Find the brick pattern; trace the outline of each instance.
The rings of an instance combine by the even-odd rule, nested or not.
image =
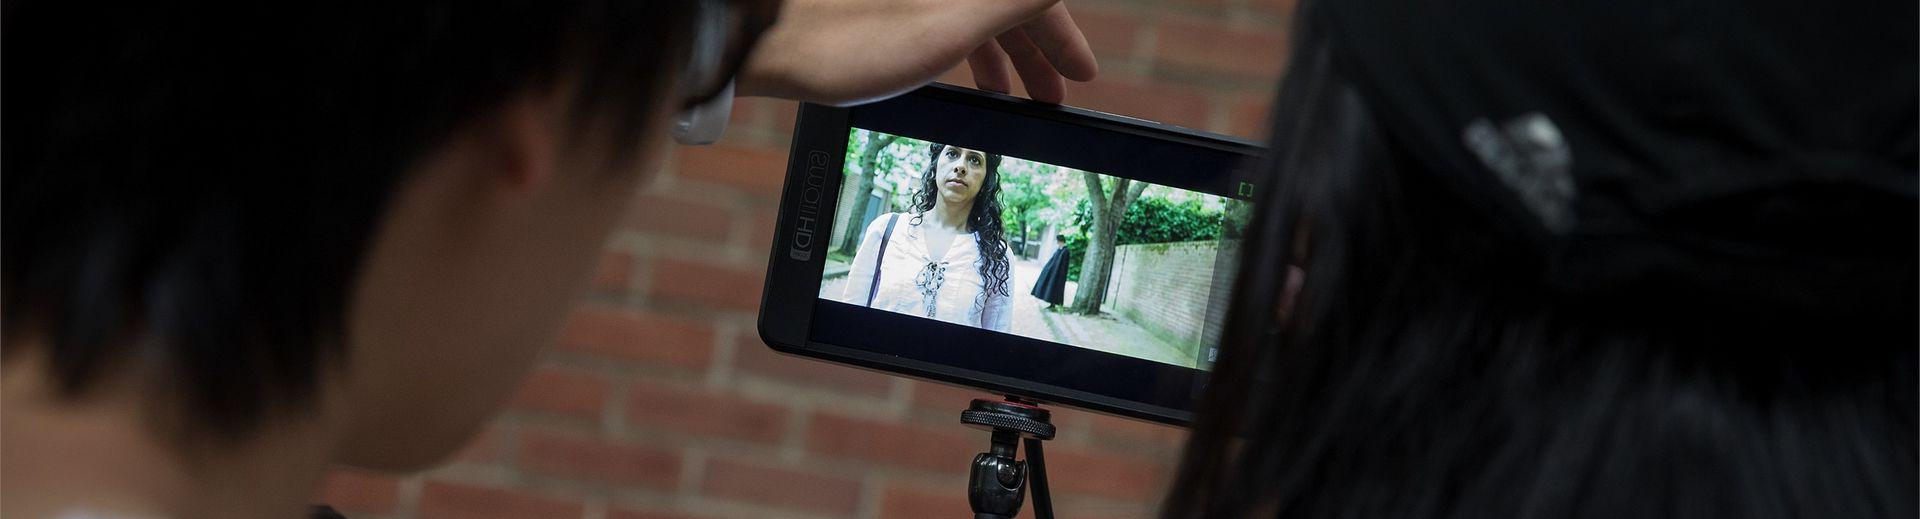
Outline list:
[[[1175,345],[1198,345],[1206,342],[1203,332],[1212,330],[1206,326],[1211,304],[1225,296],[1213,292],[1214,275],[1223,255],[1234,254],[1233,242],[1197,241],[1191,242],[1123,245],[1115,248],[1114,275],[1109,279],[1110,309]]]
[[[722,144],[673,150],[666,171],[634,198],[630,213],[607,245],[597,275],[536,368],[499,417],[443,467],[404,478],[346,470],[331,473],[317,498],[356,519],[513,518],[611,519],[874,518],[966,517],[965,469],[973,454],[986,448],[987,435],[957,424],[957,412],[979,392],[791,358],[767,350],[755,331],[755,318],[796,104],[772,99],[740,99]],[[1069,84],[1068,104],[1258,139],[1286,49],[1285,27],[1295,0],[1073,0],[1069,5],[1101,60],[1103,78],[1092,84]],[[1175,428],[1063,409],[1055,414],[1060,433],[1048,450],[1057,508],[1062,517],[1153,518],[1186,435]],[[971,86],[964,65],[941,80]]]

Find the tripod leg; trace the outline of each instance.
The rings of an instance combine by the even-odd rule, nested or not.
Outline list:
[[[1033,508],[1036,519],[1053,519],[1048,481],[1046,477],[1042,440],[1027,438],[1023,442],[1028,452],[1026,461],[1029,486],[1031,490]]]

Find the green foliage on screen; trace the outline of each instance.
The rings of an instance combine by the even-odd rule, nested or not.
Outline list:
[[[1213,240],[1220,238],[1227,211],[1211,208],[1200,198],[1190,197],[1179,201],[1161,196],[1143,196],[1131,205],[1123,217],[1116,236],[1116,245],[1126,245]],[[1070,252],[1069,280],[1078,281],[1089,240],[1085,232],[1068,234],[1065,244]],[[1087,200],[1081,199],[1075,208],[1074,223],[1082,229],[1090,228],[1091,209]]]
[[[892,195],[886,201],[887,207],[881,208],[881,213],[905,210],[910,203],[912,191],[919,187],[918,182],[930,159],[928,155],[929,142],[921,140],[902,137],[896,137],[856,128],[849,132],[843,172],[851,183],[861,176],[871,176],[874,183]],[[867,151],[870,143],[883,138],[893,139],[874,156],[871,163],[862,162],[862,154]]]
[[[1179,202],[1157,197],[1143,197],[1129,207],[1118,231],[1116,243],[1120,245],[1211,240],[1219,237],[1223,211],[1207,209],[1199,199],[1192,199]]]
[[[1068,278],[1077,282],[1090,239],[1086,233],[1091,227],[1088,195],[1081,171],[1006,156],[999,168],[1004,236],[1016,252],[1024,256],[1036,255],[1053,234],[1065,234],[1064,246],[1068,249]],[[1129,206],[1116,233],[1116,245],[1123,245],[1211,240],[1237,236],[1248,215],[1246,203],[1155,185]],[[870,178],[877,192],[890,194],[874,214],[910,210],[912,192],[919,188],[920,175],[928,168],[930,142],[855,129],[848,134],[845,168],[846,185],[853,185],[863,177]]]
[[[1004,159],[998,170],[1001,191],[999,197],[1002,207],[1003,234],[1016,251],[1029,254],[1037,250],[1039,245],[1049,239],[1042,231],[1055,224],[1055,211],[1050,211],[1056,197],[1048,192],[1053,185],[1062,181],[1059,168],[1053,165],[1017,159]]]

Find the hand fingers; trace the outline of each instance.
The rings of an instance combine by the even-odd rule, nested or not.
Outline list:
[[[1059,73],[1048,61],[1044,53],[1039,49],[1022,28],[1015,28],[998,35],[997,41],[1021,79],[1030,98],[1036,101],[1057,104],[1064,100],[1065,90],[1064,80]]]
[[[979,23],[971,29],[985,29],[973,34],[996,34],[1004,32],[1036,19],[1059,5],[1061,0],[992,0],[981,2],[959,2],[951,5],[962,7],[966,11],[966,15],[957,18],[968,24]]]
[[[1097,61],[1081,30],[1073,20],[1064,3],[1056,3],[1039,16],[1023,25],[1026,33],[1055,69],[1065,78],[1083,82],[1092,80],[1098,73]]]
[[[1011,72],[1008,68],[1008,57],[995,40],[990,39],[978,47],[968,56],[967,61],[978,89],[1006,94],[1011,92]]]

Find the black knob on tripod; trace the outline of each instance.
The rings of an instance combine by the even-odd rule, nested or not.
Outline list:
[[[977,454],[973,461],[969,477],[968,498],[976,519],[1010,519],[1017,514],[1023,503],[1026,487],[1026,470],[1024,462],[1014,460],[1010,452],[1002,456],[996,446],[995,452]]]
[[[1004,402],[974,399],[968,409],[961,413],[961,422],[971,427],[993,432],[989,452],[981,453],[974,458],[969,478],[969,501],[976,519],[1009,519],[1017,515],[1029,483],[1034,487],[1036,517],[1051,519],[1050,497],[1047,491],[1043,458],[1040,449],[1040,442],[1054,437],[1055,428],[1050,422],[1050,412],[1035,406],[1011,400]],[[1016,450],[1023,439],[1028,448],[1028,460],[1015,460]]]
[[[1051,440],[1055,435],[1055,427],[1050,422],[1050,412],[1032,405],[1015,402],[974,399],[969,408],[961,413],[961,422],[977,429],[992,431],[1009,431],[1017,434],[1021,437],[1043,440]]]

